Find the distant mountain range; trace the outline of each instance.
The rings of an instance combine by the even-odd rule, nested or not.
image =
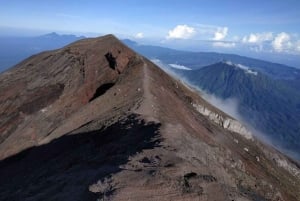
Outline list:
[[[142,45],[130,40],[126,39],[122,41],[131,48],[143,55],[151,59],[157,59],[161,61],[166,64],[179,64],[187,67],[193,69],[197,69],[213,64],[224,61],[231,61],[235,63],[244,65],[260,71],[271,76],[275,78],[292,79],[300,79],[300,69],[281,64],[275,63],[232,54],[227,54],[211,52],[197,52],[181,51],[162,47],[158,46]]]
[[[45,35],[34,37],[0,37],[0,72],[1,72],[15,65],[24,59],[34,54],[36,54],[42,51],[51,50],[59,48],[77,40],[85,38],[82,36],[78,37],[74,35],[60,35],[56,33],[50,33]]]
[[[259,131],[264,133],[266,138],[272,141],[272,143],[293,154],[294,157],[300,158],[300,94],[299,90],[300,86],[300,70],[289,66],[269,62],[231,54],[180,51],[154,46],[141,45],[129,40],[122,41],[141,54],[151,59],[157,64],[168,71],[176,73],[179,78],[183,78],[192,85],[197,87],[222,99],[227,99],[234,98],[239,102],[238,111],[244,120],[251,126]]]

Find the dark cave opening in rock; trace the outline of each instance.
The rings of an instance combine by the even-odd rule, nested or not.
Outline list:
[[[97,89],[93,96],[89,101],[90,102],[94,100],[98,97],[106,93],[110,88],[114,86],[115,83],[107,83],[105,84],[104,84],[97,88]]]

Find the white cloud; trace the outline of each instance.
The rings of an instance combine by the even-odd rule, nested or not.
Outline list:
[[[231,42],[217,41],[219,42],[214,42],[213,45],[215,47],[230,48],[232,48],[236,46],[236,43],[232,42]]]
[[[140,32],[136,34],[135,37],[136,38],[140,39],[143,38],[144,38],[144,34],[141,32]]]
[[[300,39],[298,42],[297,40],[296,47],[296,51],[299,52],[300,52]]]
[[[284,32],[280,33],[275,37],[275,38],[272,43],[272,47],[273,47],[275,51],[280,52],[288,51],[291,50],[292,46],[291,40],[291,36],[288,34]]]
[[[217,28],[217,29],[214,34],[213,40],[223,40],[227,35],[228,31],[228,27],[221,27]]]
[[[196,32],[195,28],[187,25],[178,25],[173,29],[168,32],[167,40],[168,39],[188,39],[192,37],[196,34]]]
[[[170,66],[177,69],[188,70],[192,70],[192,69],[183,65],[175,64],[169,64],[169,66]]]
[[[276,34],[271,33],[273,32],[264,32],[262,33],[252,33],[249,35],[243,37],[241,41],[243,43],[252,51],[259,52],[267,51],[268,52],[273,52],[293,54],[298,54],[300,51],[300,41],[297,34],[294,34],[283,32]]]
[[[192,38],[200,40],[209,40],[220,41],[226,38],[227,37],[229,28],[227,27],[222,27],[213,25],[197,24],[191,26],[184,24],[182,25],[178,25],[173,29],[168,31],[167,39],[190,39]]]
[[[229,65],[234,67],[239,68],[245,71],[245,73],[252,74],[256,76],[258,75],[258,72],[254,71],[249,67],[241,64],[236,64],[230,61],[226,61],[225,63]]]
[[[267,41],[271,41],[273,38],[273,33],[271,32],[264,32],[262,33],[252,33],[248,36],[244,36],[242,40],[242,42],[246,43],[259,44]]]

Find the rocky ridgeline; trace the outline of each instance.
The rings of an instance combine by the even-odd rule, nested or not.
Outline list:
[[[236,120],[226,117],[224,117],[221,115],[212,111],[211,111],[202,105],[192,103],[192,105],[198,112],[207,117],[208,117],[208,119],[212,121],[226,129],[230,131],[238,133],[245,137],[247,140],[253,139],[252,133],[250,131],[246,129],[246,127]]]

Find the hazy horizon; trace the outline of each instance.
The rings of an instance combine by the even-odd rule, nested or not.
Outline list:
[[[210,47],[211,41],[202,41],[203,45],[201,47],[185,46],[178,46],[178,41],[173,41],[173,43],[161,43],[154,40],[148,39],[139,39],[132,37],[127,37],[121,34],[107,33],[85,33],[67,32],[53,31],[49,30],[45,31],[38,30],[18,29],[8,29],[7,31],[1,31],[8,28],[0,27],[0,28],[2,35],[0,33],[0,39],[11,38],[32,38],[39,37],[54,33],[60,36],[64,36],[69,35],[67,36],[82,37],[100,37],[107,34],[113,34],[117,36],[121,40],[129,39],[130,40],[136,42],[140,45],[151,45],[163,47],[178,50],[192,52],[212,52],[230,54],[234,54],[238,55],[266,61],[285,65],[297,68],[300,68],[300,63],[299,56],[292,54],[276,53],[260,52],[256,52],[236,50],[226,50],[215,48]],[[5,33],[9,33],[8,30],[13,31],[8,34],[2,34]],[[2,47],[5,48],[5,46]],[[51,49],[46,50],[52,50]]]
[[[31,0],[27,1],[14,0],[1,3],[0,11],[0,36],[35,36],[53,32],[61,34],[73,34],[81,36],[93,37],[112,33],[122,39],[128,38],[143,44],[150,44],[182,50],[230,53],[278,62],[299,67],[300,47],[300,2],[296,0],[276,1],[237,1],[233,0],[223,1],[207,1],[203,0],[195,1],[191,0],[187,1],[172,0],[158,1],[141,1],[134,0],[109,2],[92,0],[88,2],[80,0],[75,3],[69,0],[55,2],[47,0],[42,2]]]

